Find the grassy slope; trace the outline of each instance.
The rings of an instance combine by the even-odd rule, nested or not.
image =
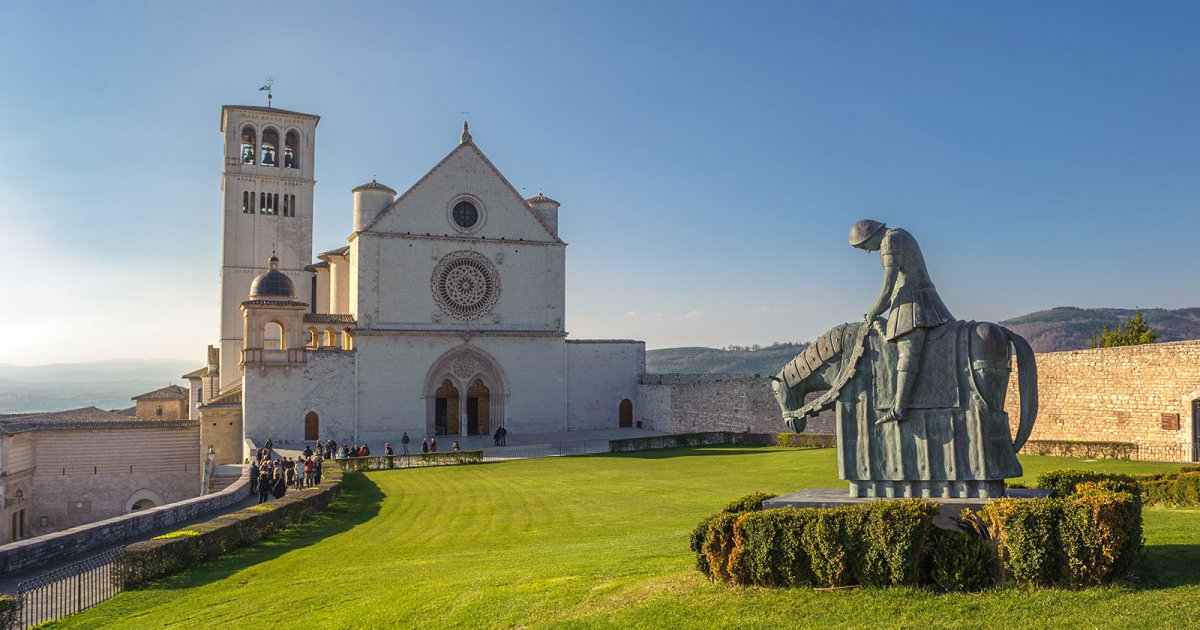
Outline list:
[[[686,538],[696,522],[728,500],[758,489],[780,493],[804,487],[836,487],[835,451],[724,447],[347,475],[344,495],[326,515],[282,537],[166,580],[150,589],[127,593],[58,625],[62,627],[264,627],[281,622],[326,627],[489,627],[544,626],[714,627],[875,626],[881,627],[1092,626],[1099,624],[1140,627],[1190,624],[1200,597],[1200,531],[1194,526],[1200,511],[1148,509],[1146,519],[1151,582],[1085,591],[1007,589],[980,595],[940,595],[909,589],[827,592],[727,588],[708,583],[694,569]],[[1029,478],[1043,470],[1071,465],[1135,472],[1174,468],[1161,465],[1023,457]]]

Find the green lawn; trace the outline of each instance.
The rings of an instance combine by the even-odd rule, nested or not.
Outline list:
[[[390,627],[764,627],[830,626],[841,627],[1154,627],[1195,625],[1200,596],[1200,510],[1147,509],[1148,566],[1137,584],[1083,591],[1002,589],[984,594],[941,595],[915,589],[837,591],[738,589],[712,584],[695,571],[687,537],[694,524],[729,500],[757,490],[780,493],[807,487],[837,487],[834,450],[712,447],[346,475],[343,495],[326,514],[274,540],[166,580],[153,587],[125,594],[54,627],[272,627],[277,625],[331,628]],[[1041,470],[1071,466],[1130,472],[1179,469],[1168,465],[1023,457],[1029,481]]]

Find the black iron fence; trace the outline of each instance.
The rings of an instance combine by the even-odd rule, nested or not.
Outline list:
[[[326,460],[324,466],[335,465],[344,471],[357,471],[451,465],[524,459],[606,453],[611,452],[610,440],[577,441],[493,447],[467,451],[452,451],[429,453],[398,454],[393,456],[377,455]]]
[[[57,620],[105,601],[124,590],[125,561],[125,547],[118,547],[92,557],[67,565],[20,583],[17,596],[21,606],[18,619],[20,628],[26,628]]]
[[[1175,442],[1163,443],[1138,443],[1133,459],[1145,461],[1172,462],[1189,463],[1200,462],[1200,444],[1186,444]]]

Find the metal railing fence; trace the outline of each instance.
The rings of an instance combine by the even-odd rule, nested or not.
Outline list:
[[[17,588],[20,605],[18,624],[21,629],[57,620],[100,603],[123,591],[125,584],[125,547],[118,547],[92,557],[67,565],[20,583]]]

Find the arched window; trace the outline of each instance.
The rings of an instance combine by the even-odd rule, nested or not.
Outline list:
[[[255,128],[247,126],[242,129],[240,150],[241,160],[242,164],[252,165],[256,163],[255,159],[257,148]]]
[[[282,199],[282,215],[286,217],[290,215],[290,209],[289,198],[290,196],[285,194]]]
[[[284,164],[285,168],[299,168],[298,154],[299,140],[298,134],[294,131],[288,131],[285,137],[284,156]]]
[[[308,330],[308,348],[312,349],[316,349],[319,347],[320,335],[319,331],[314,327],[310,327]]]
[[[243,195],[243,205],[242,209],[243,213],[254,213],[253,204],[253,193],[244,190]]]
[[[351,331],[348,327],[342,330],[342,349],[346,351],[353,350],[353,336]]]
[[[287,195],[290,199],[290,216],[294,217],[296,212],[296,195]]]
[[[277,153],[279,145],[279,136],[276,130],[269,128],[264,130],[262,135],[261,158],[260,162],[264,166],[277,166]]]
[[[633,428],[633,407],[632,402],[628,399],[623,399],[619,405],[619,427],[624,428]]]
[[[334,329],[331,327],[324,330],[324,341],[323,346],[330,348],[337,348],[337,335]]]
[[[275,321],[266,323],[264,331],[264,349],[282,350],[286,348],[284,341],[284,329],[282,323]]]
[[[274,193],[271,206],[272,214],[277,214],[279,210],[279,195]]]

